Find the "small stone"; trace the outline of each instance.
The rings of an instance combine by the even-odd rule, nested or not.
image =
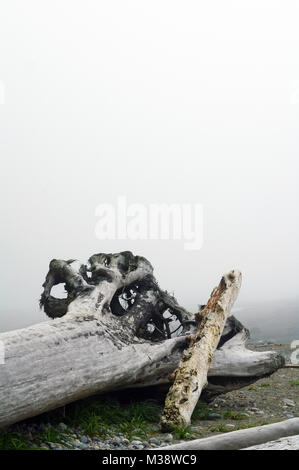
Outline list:
[[[284,399],[282,400],[285,405],[293,407],[295,406],[295,402],[292,400],[288,399]]]
[[[77,447],[81,445],[81,442],[77,439],[70,439],[69,442],[72,446]]]
[[[166,434],[163,439],[164,442],[169,443],[173,441],[173,435],[171,434]]]
[[[52,449],[54,450],[57,446],[57,443],[49,442],[47,442],[48,446]]]
[[[136,446],[137,444],[137,446],[142,444],[143,443],[139,440],[132,440],[131,443],[131,445]]]
[[[68,428],[66,424],[62,422],[60,422],[57,427],[60,429],[58,430],[65,431],[68,429]]]
[[[191,426],[191,430],[194,432],[201,432],[202,429],[201,426]]]
[[[229,428],[235,428],[235,426],[236,425],[232,424],[228,423],[230,424],[226,424],[226,427]]]
[[[120,444],[122,441],[123,440],[119,437],[115,436],[116,437],[112,438],[111,443],[115,445],[120,445]]]
[[[161,426],[158,424],[153,424],[151,427],[152,431],[155,432],[160,432],[161,430]]]
[[[41,444],[40,442],[40,447],[45,448],[49,448],[49,445],[43,442]]]
[[[150,438],[148,442],[151,444],[158,445],[160,444],[160,442],[157,438],[153,437],[151,438]]]
[[[138,445],[134,445],[133,447],[138,450],[142,450],[144,447],[144,445],[142,444]]]
[[[87,450],[88,448],[89,447],[85,444],[80,444],[78,447],[82,450]]]
[[[211,413],[208,415],[208,419],[215,420],[213,419],[217,420],[215,419],[220,419],[223,417],[219,414],[217,413]]]
[[[89,441],[88,437],[83,435],[80,439],[81,442],[85,444],[87,444]]]

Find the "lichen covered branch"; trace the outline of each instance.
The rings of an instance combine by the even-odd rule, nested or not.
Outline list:
[[[175,374],[175,380],[168,393],[166,400],[164,409],[161,420],[162,427],[167,430],[176,426],[189,425],[193,411],[203,388],[207,385],[207,377],[210,364],[214,353],[216,349],[223,331],[227,317],[236,298],[241,285],[241,273],[238,271],[232,271],[223,277],[218,287],[213,290],[210,298],[203,311],[197,315],[198,321],[198,326],[196,331],[191,340],[189,347],[184,351],[178,368]]]

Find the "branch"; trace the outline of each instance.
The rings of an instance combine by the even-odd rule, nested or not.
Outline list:
[[[165,406],[161,420],[162,428],[166,430],[171,429],[175,426],[186,425],[190,423],[191,416],[201,393],[202,389],[206,386],[208,371],[211,360],[219,341],[224,328],[227,317],[240,289],[241,283],[241,273],[238,271],[231,271],[221,279],[219,286],[214,289],[206,306],[197,316],[199,323],[195,334],[192,336],[190,346],[184,351],[178,368],[175,374],[175,378],[174,383],[170,389],[166,399]]]

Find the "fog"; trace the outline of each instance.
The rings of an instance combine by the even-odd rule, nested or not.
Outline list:
[[[248,302],[271,302],[280,299],[298,299],[298,187],[299,47],[298,4],[276,0],[194,1],[154,0],[147,2],[136,0],[86,1],[62,0],[49,2],[2,0],[0,15],[0,45],[1,277],[0,332],[47,319],[37,306],[42,284],[51,258],[87,260],[93,253],[129,250],[147,257],[152,263],[161,287],[173,291],[181,304],[193,311],[205,301],[223,273],[235,267],[243,272],[243,284],[236,308]],[[116,204],[118,196],[125,196],[129,204],[203,204],[203,244],[200,250],[185,250],[183,240],[99,240],[95,234],[97,206],[102,203]]]

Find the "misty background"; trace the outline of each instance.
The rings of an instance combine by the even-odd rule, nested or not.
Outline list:
[[[37,305],[51,258],[75,258],[84,262],[94,253],[130,250],[150,259],[160,286],[174,293],[180,303],[193,312],[205,301],[223,273],[237,267],[243,274],[243,286],[235,308],[236,316],[260,336],[288,341],[299,338],[298,315],[298,177],[299,57],[298,2],[273,0],[197,1],[154,0],[147,2],[136,0],[86,1],[62,0],[49,2],[12,0],[2,0],[0,15],[0,76],[1,234],[0,331],[23,327],[47,319]],[[202,203],[204,208],[204,243],[200,251],[185,251],[182,241],[97,240],[95,209],[101,203],[116,203],[118,195],[125,195],[129,203]]]

